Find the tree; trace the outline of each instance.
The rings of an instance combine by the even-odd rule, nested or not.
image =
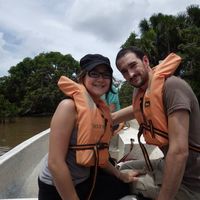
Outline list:
[[[200,53],[199,49],[200,45],[200,10],[199,5],[192,5],[187,7],[185,12],[179,13],[177,16],[167,15],[160,13],[152,15],[149,19],[143,19],[139,24],[141,35],[136,40],[136,35],[134,38],[133,31],[130,35],[122,47],[134,46],[135,45],[139,47],[149,56],[151,65],[154,66],[158,64],[160,60],[164,59],[170,52],[176,53],[182,57],[183,61],[175,74],[180,76],[189,82],[197,96],[200,102],[200,94],[199,90],[200,86],[199,80],[200,76],[200,65],[198,57],[199,57]]]
[[[15,104],[11,103],[7,100],[5,98],[3,95],[0,95],[0,123],[5,123],[7,119],[10,122],[14,121],[15,116],[16,118],[17,112],[17,106],[16,108]]]
[[[123,108],[132,104],[132,98],[133,90],[133,86],[132,86],[125,81],[126,82],[122,83],[122,85],[119,91],[119,98],[121,106],[121,108]]]
[[[129,37],[126,41],[121,47],[124,48],[130,46],[132,46],[133,44],[133,46],[138,44],[138,41],[136,37],[138,36],[133,32],[132,32]]]
[[[18,114],[23,115],[25,114],[28,115],[36,114],[53,113],[59,101],[65,97],[59,90],[57,86],[57,82],[61,75],[65,75],[71,78],[72,77],[72,73],[78,71],[79,64],[70,54],[64,55],[58,52],[50,52],[48,53],[42,53],[38,55],[33,59],[29,58],[26,58],[15,66],[12,66],[9,71],[10,76],[6,76],[0,79],[0,88],[6,88],[0,90],[2,94],[7,101],[16,105],[18,109]]]

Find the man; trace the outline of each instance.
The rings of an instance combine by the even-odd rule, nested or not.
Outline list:
[[[143,135],[147,143],[157,145],[162,151],[164,155],[164,159],[159,159],[152,162],[148,161],[148,155],[145,162],[139,162],[139,164],[133,161],[122,166],[122,169],[142,169],[146,165],[148,169],[146,175],[141,177],[142,183],[133,184],[136,193],[141,193],[145,196],[158,200],[170,200],[174,199],[179,200],[200,199],[200,113],[198,101],[190,86],[186,82],[179,78],[171,75],[175,70],[181,58],[174,54],[170,56],[154,69],[150,69],[148,57],[139,49],[134,46],[129,48],[121,49],[118,53],[116,59],[116,65],[118,69],[129,83],[136,88],[133,95],[133,108],[128,107],[113,114],[113,119],[114,123],[118,123],[123,120],[137,119],[140,125],[140,129],[139,134],[143,133]],[[154,187],[148,187],[148,181],[149,175],[152,179]],[[170,72],[167,71],[171,67]]]

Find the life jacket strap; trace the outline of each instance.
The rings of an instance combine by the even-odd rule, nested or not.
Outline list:
[[[161,130],[154,127],[151,121],[150,120],[150,124],[149,125],[145,123],[143,123],[140,125],[144,127],[142,128],[150,132],[153,137],[155,137],[155,133],[156,134],[165,138],[168,139],[168,133],[165,132]]]
[[[151,162],[147,151],[144,145],[141,141],[140,138],[143,133],[143,128],[144,128],[142,124],[141,124],[139,128],[139,131],[137,137],[138,135],[138,141],[144,157],[147,168],[150,172],[153,172],[153,168]]]
[[[145,123],[143,123],[140,125],[144,127],[142,128],[145,129],[147,131],[151,132],[151,135],[153,130],[153,135],[156,134],[160,136],[166,138],[164,139],[168,139],[168,133],[165,132],[161,130],[157,129],[152,126]],[[200,153],[200,147],[198,147],[194,145],[189,144],[189,150],[190,150]]]
[[[200,148],[190,144],[189,147],[189,149],[197,152],[200,153]]]
[[[80,144],[76,145],[78,144],[74,145],[71,145],[70,144],[69,149],[80,150],[85,150],[94,149],[96,148],[97,150],[106,149],[104,148],[109,148],[109,144],[107,143],[97,143],[93,144]]]
[[[90,200],[95,186],[96,182],[98,167],[99,159],[99,152],[97,146],[94,146],[93,151],[94,149],[95,161],[94,171],[92,185],[88,196],[87,199],[88,200]]]
[[[71,145],[70,144],[69,149],[78,150],[88,150],[90,149],[94,151],[94,158],[95,162],[94,167],[94,172],[93,177],[92,186],[90,190],[89,194],[87,198],[87,200],[90,200],[96,183],[97,171],[98,171],[99,159],[99,150],[107,148],[109,148],[109,147],[108,143],[97,143],[95,144],[87,144]]]
[[[130,154],[134,146],[134,140],[132,137],[130,140],[131,144],[130,147],[129,152],[122,157],[118,162],[117,160],[117,164],[120,164],[118,163],[122,162],[126,161],[127,158]]]
[[[75,145],[71,145],[70,144],[69,149],[78,150],[86,150],[90,149],[94,151],[94,158],[95,162],[94,167],[94,172],[93,177],[92,184],[89,194],[87,198],[87,200],[90,200],[96,183],[97,171],[98,171],[99,159],[99,150],[104,149],[109,147],[110,146],[106,143],[98,143],[96,144],[85,144]]]

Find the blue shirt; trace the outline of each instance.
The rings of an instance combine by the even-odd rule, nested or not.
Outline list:
[[[112,86],[112,91],[115,93],[113,93],[110,91],[107,96],[107,99],[105,94],[104,96],[103,94],[102,99],[105,100],[106,103],[109,107],[109,105],[114,104],[115,108],[115,110],[113,112],[120,110],[120,104],[118,95],[118,91],[116,87],[113,85]]]

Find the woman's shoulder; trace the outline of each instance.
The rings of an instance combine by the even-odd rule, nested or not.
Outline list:
[[[75,112],[75,104],[73,99],[67,98],[68,99],[64,99],[59,103],[58,108],[59,110],[63,110],[64,111],[65,110],[66,112],[66,110],[71,112]]]

